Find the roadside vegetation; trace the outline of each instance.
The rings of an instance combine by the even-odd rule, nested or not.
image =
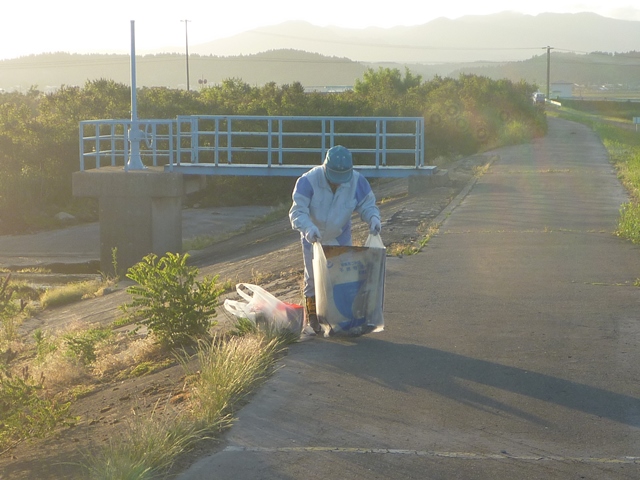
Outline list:
[[[256,331],[253,335],[225,338],[216,337],[199,341],[194,354],[185,350],[178,354],[187,375],[185,390],[189,392],[188,399],[180,409],[168,405],[158,406],[151,416],[134,416],[132,421],[128,424],[124,438],[115,439],[102,451],[88,455],[82,466],[92,480],[143,479],[157,478],[171,467],[178,456],[189,450],[199,441],[219,433],[231,424],[235,406],[269,375],[278,356],[285,347],[288,339],[286,335],[270,338]],[[191,366],[194,355],[197,361],[197,369]]]
[[[121,306],[123,317],[113,325],[101,326],[74,325],[59,331],[37,329],[29,338],[20,338],[16,330],[4,329],[0,338],[3,354],[0,365],[0,453],[4,453],[20,443],[49,435],[54,431],[74,425],[80,420],[70,414],[71,406],[78,398],[90,394],[104,382],[137,377],[177,364],[182,365],[184,372],[184,401],[177,406],[169,403],[156,405],[151,415],[134,415],[126,426],[124,438],[113,439],[104,450],[87,452],[79,468],[91,479],[147,479],[156,477],[169,469],[177,457],[203,439],[216,435],[231,424],[235,408],[271,371],[277,358],[294,339],[291,332],[265,331],[240,320],[229,332],[215,330],[219,295],[229,286],[210,276],[198,281],[199,270],[187,264],[188,255],[168,254],[161,258],[151,254],[128,270],[127,277],[135,283],[127,288],[131,301]],[[0,313],[3,323],[20,315],[27,302],[19,297],[7,276],[1,284]]]
[[[38,357],[46,351],[53,351],[55,347],[50,343],[44,347],[45,335],[39,330],[34,334],[35,346],[31,347],[27,346],[28,340],[21,337],[19,333],[20,325],[33,308],[33,302],[39,298],[38,293],[21,283],[11,281],[11,274],[7,274],[0,281],[0,425],[0,454],[21,442],[45,436],[59,426],[74,423],[68,414],[70,400],[54,394],[50,395],[45,383],[47,379],[44,372],[38,369]],[[21,358],[26,350],[31,350],[32,361],[21,362]],[[71,337],[67,337],[71,349],[80,345]]]

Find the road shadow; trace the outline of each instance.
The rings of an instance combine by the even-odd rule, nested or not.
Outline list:
[[[481,410],[492,411],[496,409],[544,426],[550,426],[547,420],[465,387],[460,380],[465,380],[601,417],[634,427],[640,427],[640,399],[630,396],[556,377],[419,345],[393,343],[378,339],[372,334],[348,341],[352,344],[347,355],[337,351],[325,356],[329,361],[323,368],[341,374],[346,372],[390,389],[401,391],[418,388],[430,391],[452,400]],[[329,350],[344,348],[343,341],[327,342]]]

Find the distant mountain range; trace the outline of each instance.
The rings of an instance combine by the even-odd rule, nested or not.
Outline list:
[[[240,79],[251,85],[261,85],[272,81],[278,84],[301,82],[305,87],[351,85],[369,68],[388,67],[403,71],[405,67],[427,80],[436,75],[444,76],[471,73],[497,78],[522,79],[542,86],[546,80],[546,46],[552,46],[551,81],[567,81],[586,85],[614,83],[640,87],[640,22],[608,19],[594,14],[543,14],[536,16],[505,13],[496,15],[464,17],[456,20],[439,19],[417,27],[372,28],[357,30],[315,26],[295,21],[256,30],[225,39],[190,47],[189,71],[191,90],[232,78]],[[53,53],[0,61],[0,89],[25,91],[33,86],[46,91],[64,85],[83,85],[88,80],[105,78],[128,84],[130,80],[130,58],[123,55]],[[137,86],[162,86],[172,88],[186,88],[186,61],[182,53],[158,53],[139,56],[137,63]]]
[[[406,27],[351,29],[315,26],[305,22],[288,22],[273,26],[255,29],[231,37],[189,47],[191,52],[203,55],[247,55],[269,50],[293,48],[329,56],[345,57],[358,62],[399,62],[426,63],[524,60],[538,54],[548,45],[558,50],[586,53],[597,51],[606,52],[625,52],[640,49],[640,22],[611,19],[591,13],[566,14],[546,13],[535,16],[505,12],[486,16],[466,16],[454,20],[440,18],[419,26]]]

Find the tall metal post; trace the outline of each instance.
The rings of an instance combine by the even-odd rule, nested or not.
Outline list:
[[[189,21],[189,20],[184,19],[186,20],[182,20],[185,24],[185,39],[186,61],[186,73],[187,91],[191,90],[190,89],[189,67],[189,60],[188,39],[188,30],[187,25]]]
[[[140,130],[137,114],[137,96],[136,73],[135,38],[135,21],[131,20],[131,83],[131,125],[129,131],[129,144],[130,148],[128,161],[125,166],[125,170],[142,170],[146,168],[142,162],[140,154],[140,142],[143,138],[143,134]]]
[[[550,96],[549,98],[550,92],[550,52],[551,48],[552,47],[548,46],[546,47],[547,51],[547,69],[546,90],[546,101],[550,101]]]

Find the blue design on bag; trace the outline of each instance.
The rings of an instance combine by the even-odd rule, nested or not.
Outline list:
[[[353,311],[353,306],[355,298],[364,282],[362,281],[353,281],[355,282],[342,283],[334,286],[333,289],[334,302],[337,309],[341,315],[349,320],[338,323],[338,325],[341,330],[348,331],[365,323],[366,319],[365,317],[355,318]]]

